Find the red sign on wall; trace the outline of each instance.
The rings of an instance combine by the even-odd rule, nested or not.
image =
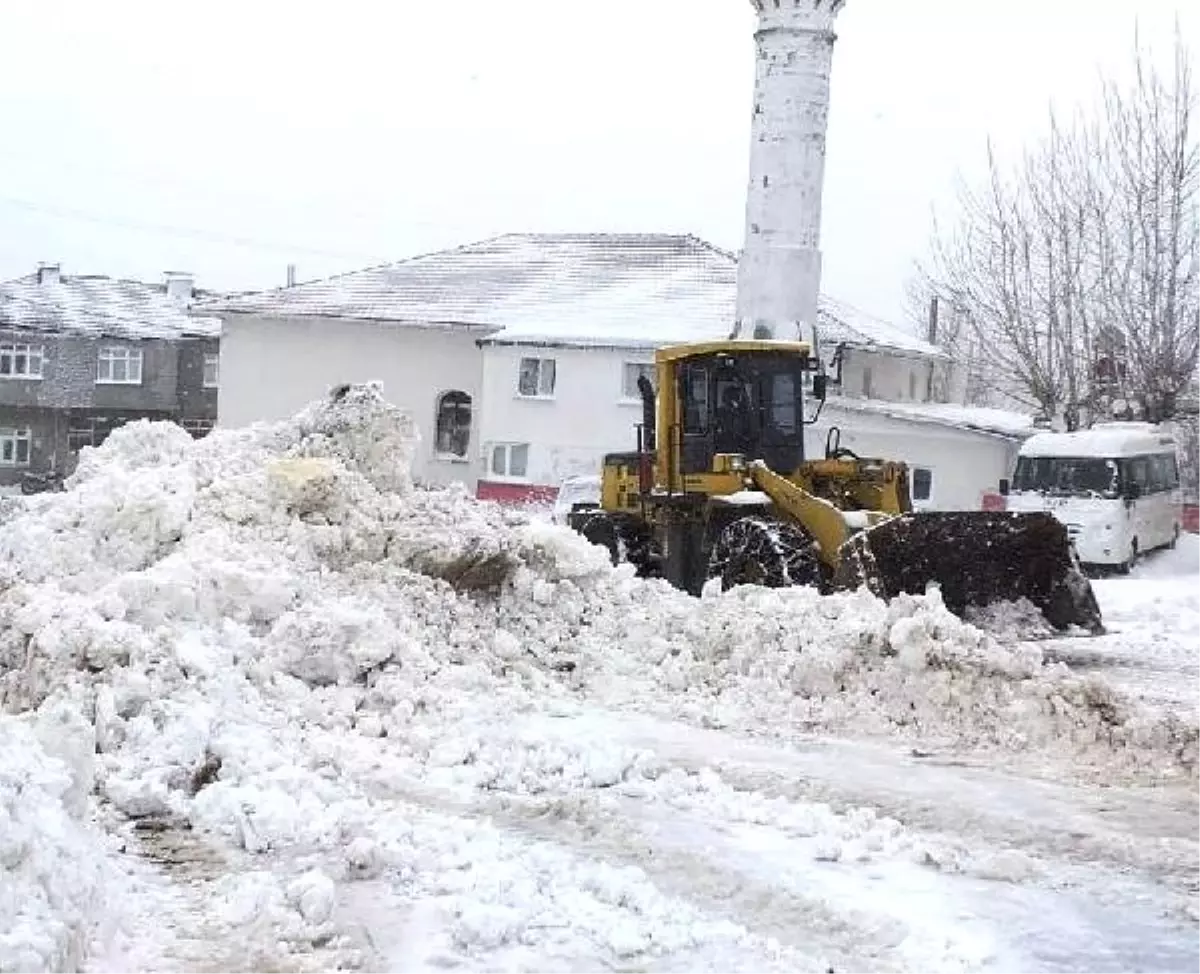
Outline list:
[[[1200,533],[1200,506],[1193,504],[1184,504],[1183,507],[1182,525],[1184,530],[1193,534]]]
[[[1006,498],[1001,494],[994,492],[985,492],[982,497],[981,510],[986,511],[1006,511]]]
[[[523,484],[480,480],[477,486],[477,499],[495,501],[502,504],[520,505],[539,504],[552,504],[557,495],[557,488],[552,486]]]

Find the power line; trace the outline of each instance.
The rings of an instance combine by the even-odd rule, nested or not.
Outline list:
[[[380,264],[389,262],[387,258],[372,254],[330,251],[299,245],[281,243],[254,238],[220,233],[201,229],[146,223],[108,216],[103,216],[76,209],[51,206],[13,197],[0,196],[0,203],[31,212],[58,218],[188,239],[195,239],[212,243],[233,245],[248,249],[268,250],[282,253],[297,254]]]

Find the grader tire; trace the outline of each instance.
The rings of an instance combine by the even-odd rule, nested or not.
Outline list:
[[[812,537],[800,527],[787,523],[759,517],[743,517],[729,523],[718,536],[711,550],[707,572],[708,579],[721,577],[723,590],[747,584],[778,588],[800,585],[821,586],[821,570],[816,547]]]

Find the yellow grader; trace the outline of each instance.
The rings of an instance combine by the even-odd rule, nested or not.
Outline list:
[[[615,561],[629,560],[642,575],[664,577],[674,586],[697,595],[708,580],[719,578],[724,589],[744,583],[768,586],[812,585],[824,592],[865,587],[885,600],[904,592],[920,595],[936,582],[949,609],[960,614],[969,607],[1028,598],[1057,630],[1077,625],[1098,633],[1103,627],[1094,592],[1082,572],[1064,527],[1050,515],[976,511],[913,512],[905,463],[859,456],[840,445],[840,434],[831,428],[822,459],[805,458],[805,427],[815,421],[824,402],[828,378],[807,342],[734,339],[664,347],[655,352],[655,383],[643,377],[639,385],[643,408],[636,450],[604,457],[599,504],[576,504],[568,522],[592,542],[606,547]],[[806,416],[806,399],[812,399],[813,417]]]

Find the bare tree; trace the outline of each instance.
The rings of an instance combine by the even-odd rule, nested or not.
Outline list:
[[[1113,338],[1117,367],[1109,378],[1136,407],[1138,416],[1157,423],[1176,416],[1179,398],[1195,374],[1200,346],[1200,153],[1192,124],[1196,105],[1190,59],[1177,30],[1171,76],[1165,79],[1148,61],[1140,46],[1135,46],[1134,83],[1124,88],[1110,81],[1104,85],[1104,111],[1093,138],[1100,165],[1096,173],[1096,237],[1102,263],[1097,299]]]
[[[1020,166],[1006,174],[988,144],[989,178],[982,190],[959,189],[960,219],[952,233],[935,232],[932,264],[924,273],[935,289],[959,309],[983,357],[986,372],[1009,399],[1051,417],[1063,417],[1070,429],[1078,423],[1084,393],[1077,346],[1087,341],[1085,253],[1074,235],[1080,218],[1080,206],[1070,188],[1080,180],[1074,163],[1083,155],[1066,147],[1080,137],[1075,130],[1064,134],[1052,117],[1052,138],[1028,153]]]
[[[1195,374],[1200,312],[1200,234],[1197,230],[1200,164],[1191,124],[1194,102],[1188,54],[1177,37],[1173,76],[1164,81],[1137,48],[1135,82],[1126,87],[1105,81],[1100,116],[1089,122],[1079,115],[1066,122],[1052,111],[1046,136],[1026,151],[1019,165],[1002,168],[989,142],[987,183],[978,188],[960,187],[957,222],[947,233],[935,222],[932,258],[920,271],[914,291],[941,295],[961,313],[966,330],[948,338],[956,355],[972,343],[982,352],[984,381],[997,393],[1075,429],[1110,413],[1114,404],[1128,399],[1142,417],[1158,422],[1175,414],[1180,393]]]

